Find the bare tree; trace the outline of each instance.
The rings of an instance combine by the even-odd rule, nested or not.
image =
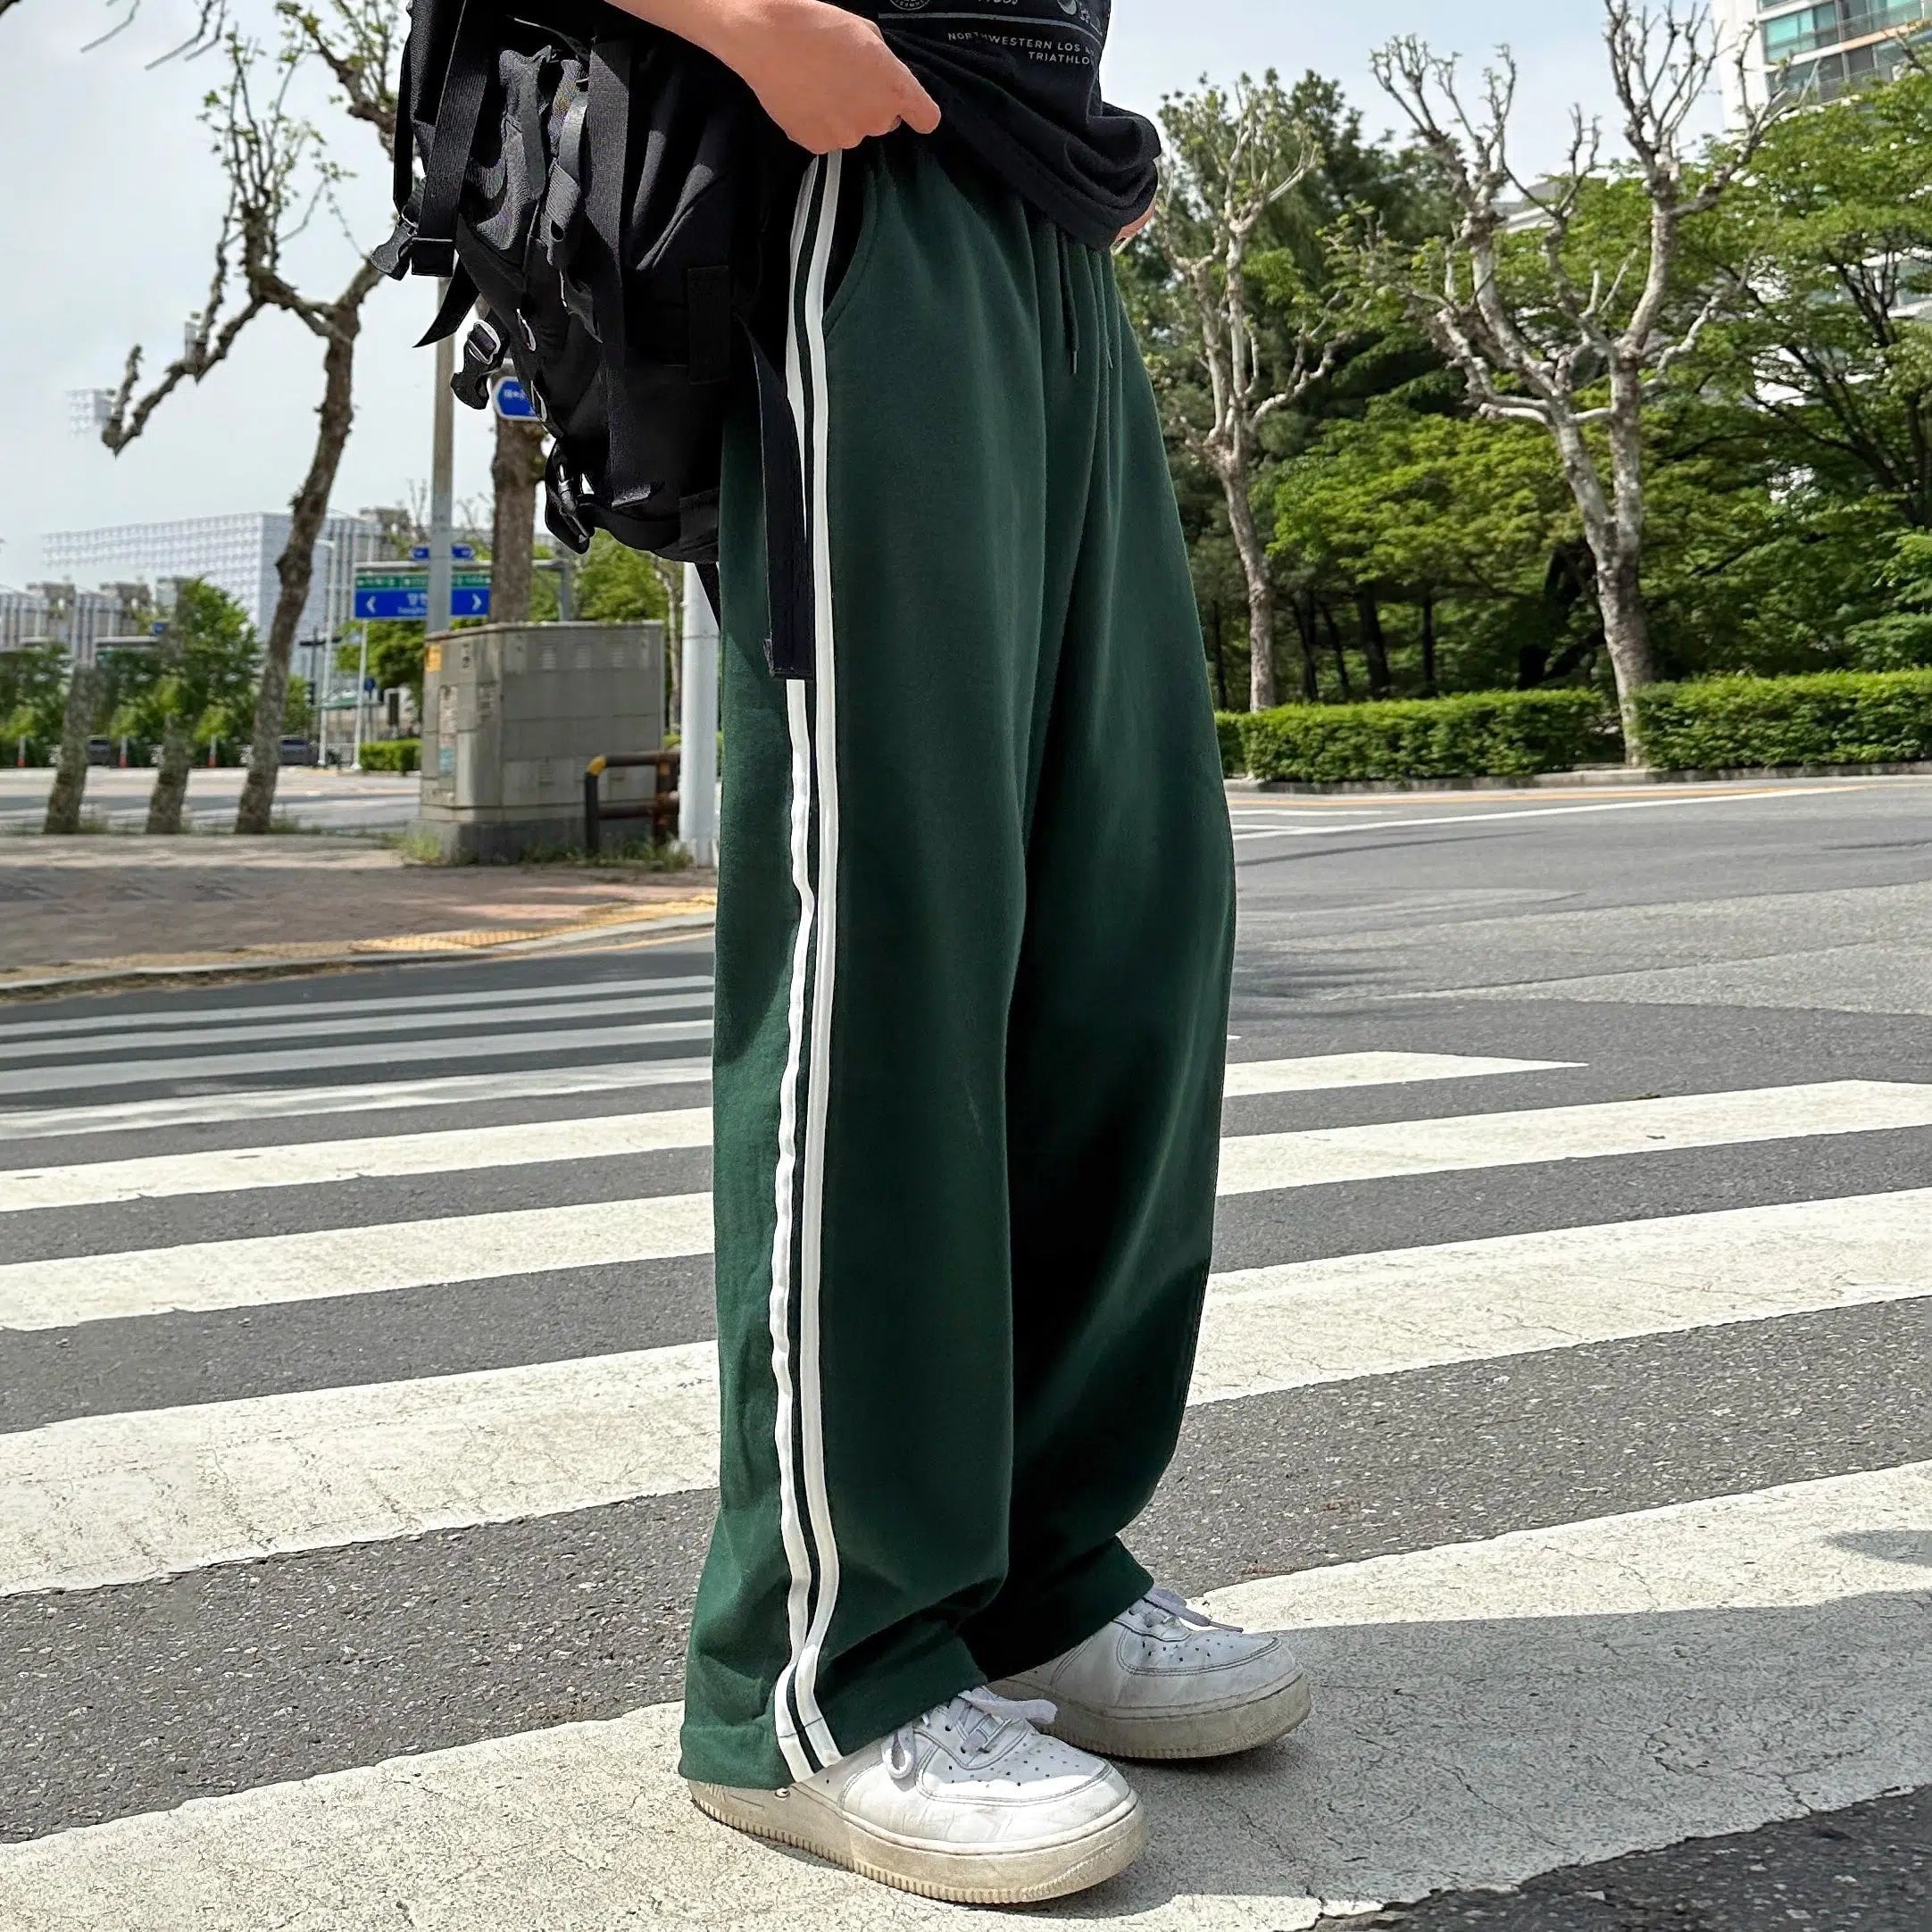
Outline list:
[[[37,587],[47,600],[51,634],[65,642],[69,662],[69,677],[63,706],[62,736],[43,825],[43,832],[51,836],[79,832],[88,765],[87,742],[100,708],[104,679],[97,660],[90,651],[85,663],[75,635],[78,620],[71,586],[52,583]]]
[[[190,329],[182,351],[145,393],[141,391],[142,350],[131,349],[102,438],[116,454],[140,435],[154,412],[182,383],[199,383],[227,358],[238,337],[257,316],[271,311],[292,316],[322,346],[322,393],[309,467],[292,501],[289,538],[277,563],[279,592],[266,640],[247,771],[237,814],[237,832],[266,832],[271,827],[292,646],[312,584],[314,552],[353,421],[354,358],[363,305],[383,278],[362,257],[333,298],[312,296],[295,284],[284,254],[321,210],[335,211],[335,191],[345,172],[329,156],[323,137],[291,104],[291,87],[312,61],[326,66],[347,117],[371,127],[385,154],[394,150],[396,104],[388,78],[399,23],[397,0],[329,0],[321,12],[279,0],[284,42],[273,63],[237,32],[226,37],[227,82],[210,95],[205,114],[229,185],[228,203],[216,240],[207,302]]]
[[[491,549],[491,620],[498,623],[524,623],[529,620],[533,581],[536,494],[545,471],[546,433],[541,422],[496,416],[491,474],[494,492]]]
[[[1303,317],[1286,371],[1272,367],[1255,323],[1248,279],[1265,218],[1302,184],[1320,160],[1308,129],[1295,120],[1272,73],[1258,87],[1244,75],[1230,98],[1211,87],[1163,109],[1171,154],[1149,231],[1179,281],[1182,362],[1203,389],[1204,407],[1170,397],[1170,426],[1220,484],[1247,594],[1251,659],[1251,706],[1259,711],[1277,702],[1272,654],[1275,628],[1274,590],[1252,497],[1264,421],[1298,401],[1333,368],[1341,341]]]
[[[182,56],[192,57],[219,44],[227,20],[228,0],[196,0],[195,26],[185,38],[156,58],[154,64]],[[84,52],[113,38],[131,26],[140,11],[141,0],[107,0],[111,10],[118,9],[119,16],[105,30],[86,44]],[[0,17],[4,17],[19,0],[0,0]]]
[[[1438,57],[1415,37],[1398,39],[1375,55],[1376,78],[1402,109],[1445,179],[1459,219],[1453,235],[1419,258],[1384,249],[1370,255],[1370,274],[1399,293],[1409,311],[1462,374],[1480,414],[1542,424],[1551,434],[1583,522],[1631,764],[1643,762],[1636,693],[1655,676],[1641,578],[1645,515],[1645,416],[1724,304],[1724,285],[1686,288],[1684,224],[1717,206],[1753,157],[1782,103],[1753,107],[1726,145],[1694,159],[1688,128],[1714,77],[1723,51],[1706,8],[1668,0],[1661,13],[1624,0],[1606,0],[1604,37],[1631,178],[1646,204],[1640,236],[1606,248],[1603,223],[1584,233],[1604,179],[1602,128],[1577,109],[1566,164],[1552,178],[1532,181],[1519,174],[1508,145],[1519,73],[1506,49],[1484,74],[1480,101],[1466,102],[1453,58]]]
[[[162,746],[145,827],[146,834],[172,836],[180,834],[192,754],[187,726],[178,704],[170,704],[163,713]],[[163,680],[179,680],[184,656],[179,632],[172,612],[157,644]]]

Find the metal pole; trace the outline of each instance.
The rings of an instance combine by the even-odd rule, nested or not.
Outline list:
[[[356,691],[355,736],[353,770],[360,771],[364,728],[364,715],[367,706],[366,694],[369,645],[368,626],[365,621],[360,628],[360,645]]]
[[[328,767],[328,702],[332,691],[333,645],[325,637],[321,654],[321,676],[317,681],[316,705],[317,709],[316,740],[313,759],[315,769],[326,773]],[[316,547],[327,550],[329,555],[329,578],[325,579],[325,584],[332,581],[334,562],[334,542],[329,539],[320,539]],[[329,621],[328,595],[325,588],[324,629],[326,633]]]
[[[454,395],[450,387],[454,369],[454,337],[446,337],[436,347],[430,507],[427,591],[426,636],[434,637],[447,631],[451,626],[452,595]],[[439,302],[447,297],[449,284],[439,283]]]
[[[712,866],[718,861],[718,777],[717,756],[719,636],[716,620],[695,566],[685,565],[679,837],[696,865]]]

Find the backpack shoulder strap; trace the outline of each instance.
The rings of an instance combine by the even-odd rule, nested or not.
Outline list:
[[[457,204],[481,118],[482,108],[494,62],[493,50],[478,18],[488,11],[483,0],[459,0],[454,33],[437,108],[433,142],[426,159],[421,206],[410,250],[410,266],[414,272],[439,276],[453,275],[455,266],[454,236]]]

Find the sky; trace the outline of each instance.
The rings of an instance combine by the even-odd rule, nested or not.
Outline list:
[[[69,429],[69,391],[114,385],[130,344],[144,343],[157,370],[176,352],[184,320],[204,301],[221,198],[219,171],[196,114],[200,96],[217,77],[213,59],[149,67],[192,18],[191,0],[146,0],[132,29],[88,54],[81,44],[119,15],[122,0],[23,0],[0,19],[10,107],[0,121],[0,368],[11,372],[0,423],[0,587],[37,579],[43,532],[286,506],[306,463],[320,385],[320,346],[291,319],[270,315],[253,323],[233,356],[196,388],[178,390],[120,457]],[[1570,102],[1604,106],[1599,0],[1358,0],[1347,7],[1285,0],[1118,0],[1103,77],[1109,98],[1152,113],[1165,91],[1276,66],[1289,79],[1310,67],[1338,79],[1375,132],[1394,121],[1368,71],[1372,49],[1409,32],[1475,59],[1506,43],[1520,63],[1524,153],[1556,154]],[[333,500],[337,510],[408,501],[428,474],[431,394],[430,354],[410,347],[434,308],[430,284],[386,285],[368,306],[358,360],[358,419]],[[350,231],[365,248],[387,234],[387,173],[371,135],[342,121],[338,156],[357,171],[343,192]],[[350,236],[323,216],[296,251],[305,287],[338,287],[354,262]],[[486,419],[458,410],[457,504],[487,502],[488,438]],[[265,20],[268,0],[243,0]]]

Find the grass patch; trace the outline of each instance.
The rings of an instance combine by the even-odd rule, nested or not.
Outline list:
[[[379,835],[380,843],[410,862],[426,865],[438,865],[449,862],[444,859],[440,845],[434,835],[412,825],[400,831],[387,831]]]
[[[645,837],[605,841],[595,855],[581,845],[537,845],[528,848],[512,862],[526,866],[562,867],[587,870],[614,870],[672,872],[688,870],[693,862],[687,849],[674,841],[660,844]]]
[[[383,844],[413,864],[452,867],[485,863],[506,867],[561,868],[595,871],[670,873],[689,870],[693,863],[687,849],[675,842],[657,843],[645,837],[607,840],[595,855],[579,843],[540,844],[527,848],[516,857],[488,861],[446,856],[436,835],[415,826],[381,835]]]

